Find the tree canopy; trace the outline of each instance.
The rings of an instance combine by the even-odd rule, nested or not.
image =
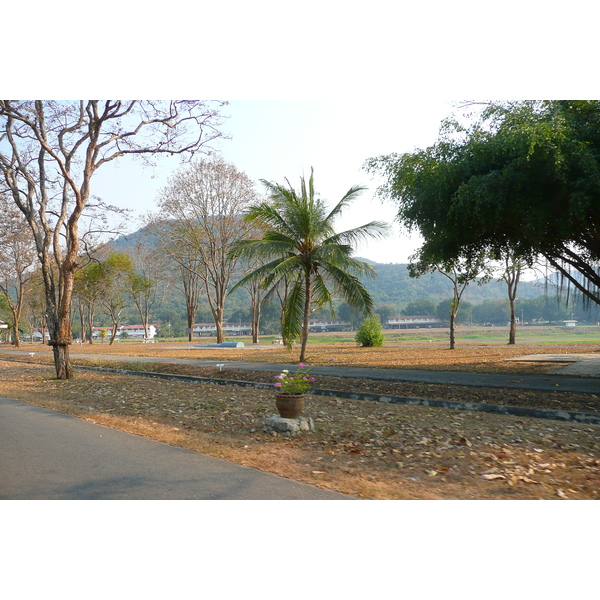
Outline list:
[[[423,150],[401,155],[395,154],[373,158],[366,162],[367,171],[383,173],[387,181],[378,189],[378,194],[397,203],[399,221],[409,229],[418,229],[426,241],[416,257],[431,262],[474,256],[485,250],[498,257],[508,253],[532,263],[541,256],[572,286],[590,300],[600,304],[600,101],[525,101],[490,104],[473,123],[465,126],[456,121],[445,121],[437,144]]]
[[[387,233],[387,224],[376,221],[339,233],[335,232],[334,221],[364,188],[351,187],[331,211],[315,191],[313,172],[307,182],[302,176],[300,190],[294,190],[288,181],[286,186],[262,180],[267,189],[270,201],[251,206],[248,210],[245,219],[256,224],[264,233],[261,239],[239,240],[229,255],[264,259],[264,264],[242,279],[233,289],[255,280],[270,288],[287,278],[291,286],[283,308],[283,337],[287,340],[301,339],[300,362],[305,359],[310,315],[314,307],[330,304],[336,294],[357,310],[370,314],[373,308],[373,301],[358,276],[373,277],[377,274],[371,266],[352,257],[354,244],[359,241],[381,237]]]

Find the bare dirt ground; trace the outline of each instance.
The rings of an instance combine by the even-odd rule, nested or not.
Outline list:
[[[510,358],[534,354],[560,354],[600,352],[600,344],[529,345],[523,344],[512,346],[501,344],[470,343],[461,341],[454,351],[449,350],[447,343],[434,341],[430,343],[389,343],[379,348],[359,348],[353,343],[309,344],[307,362],[312,365],[348,366],[405,369],[433,369],[499,373],[510,372],[521,373],[541,371],[549,367],[535,364],[506,362]],[[297,363],[298,351],[289,351],[278,345],[247,346],[241,349],[203,348],[194,347],[200,342],[196,341],[190,344],[162,342],[155,344],[129,343],[117,343],[111,346],[107,342],[71,346],[71,353],[101,354],[177,358],[192,358],[205,360],[283,363]],[[39,343],[22,346],[27,350],[40,351]],[[44,352],[49,353],[50,349],[45,347]]]
[[[263,419],[275,413],[272,391],[238,387],[177,382],[79,370],[74,381],[54,381],[48,350],[37,345],[22,349],[36,351],[29,364],[0,360],[0,394],[71,414],[103,424],[365,499],[594,499],[600,497],[600,426],[413,406],[394,405],[332,397],[307,396],[306,414],[314,419],[317,431],[289,439],[263,431]],[[506,362],[506,358],[528,354],[590,352],[600,350],[599,346],[497,346],[465,345],[452,352],[436,344],[361,349],[351,344],[311,345],[308,363],[319,364],[523,373],[548,369],[548,365]],[[600,399],[596,396],[365,381],[321,376],[316,386],[416,396],[600,412]],[[297,355],[279,347],[236,350],[186,348],[186,344],[129,344],[116,345],[100,344],[72,347],[75,353],[124,355],[297,363]],[[213,377],[219,372],[215,367],[153,365],[141,368]],[[220,374],[227,378],[272,381],[272,374],[228,370]],[[74,363],[108,365],[97,361],[74,359]]]

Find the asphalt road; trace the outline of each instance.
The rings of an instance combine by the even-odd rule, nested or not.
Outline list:
[[[107,500],[113,499],[158,500],[193,499],[198,500],[341,500],[347,497],[253,469],[91,423],[80,419],[0,396],[0,499]]]
[[[593,356],[595,367],[591,372],[594,376],[572,376],[556,374],[533,375],[527,374],[499,374],[427,370],[383,369],[335,366],[311,366],[311,374],[379,380],[467,386],[544,391],[555,391],[590,394],[600,394],[600,356]],[[221,363],[223,371],[230,369],[258,370],[277,373],[284,369],[295,370],[298,365],[265,363],[258,363],[239,361],[167,358],[152,357],[122,356],[78,353],[74,350],[70,357],[79,358],[117,360],[132,362],[182,364],[196,366],[214,366]],[[25,351],[0,349],[1,353],[12,355],[28,355]]]

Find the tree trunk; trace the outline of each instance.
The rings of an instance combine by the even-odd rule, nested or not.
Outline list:
[[[253,313],[252,318],[251,328],[252,332],[252,344],[259,344],[259,328],[260,312],[256,313]]]
[[[193,328],[195,317],[195,311],[194,314],[190,314],[189,309],[188,307],[187,321],[187,325],[188,331],[187,333],[189,342],[192,342],[193,338]]]
[[[310,273],[307,273],[305,277],[305,303],[302,335],[301,350],[299,359],[300,363],[305,361],[307,344],[309,332],[309,326],[311,302],[312,286],[312,282],[310,277]]]
[[[118,329],[118,322],[116,321],[114,321],[111,333],[111,336],[110,340],[109,345],[113,345],[114,342],[116,338],[116,336]]]
[[[516,344],[516,320],[514,302],[512,298],[510,301],[510,323],[509,338],[508,345],[512,345]]]
[[[252,344],[259,344],[259,327],[261,312],[261,308],[262,302],[253,297],[252,306],[251,331],[252,333]]]
[[[78,308],[79,312],[81,329],[81,344],[85,343],[86,340],[85,321],[84,307],[80,304]]]
[[[223,343],[225,340],[224,332],[223,327],[222,318],[219,317],[219,318],[215,320],[216,328],[216,342],[219,343]]]
[[[71,342],[71,325],[68,311],[65,311],[65,305],[63,301],[60,307],[52,316],[52,320],[48,323],[48,327],[50,334],[50,341],[47,343],[52,347],[56,374],[57,379],[62,380],[72,379],[73,375],[73,371],[70,363],[69,354],[69,346]],[[65,286],[68,292],[69,287]]]
[[[52,345],[53,350],[55,369],[57,379],[62,380],[72,379],[73,373],[69,358],[69,344]]]
[[[14,310],[13,312],[13,338],[12,343],[15,347],[20,348],[19,327],[18,319],[15,315]]]
[[[90,306],[90,308],[88,311],[88,333],[89,337],[88,342],[89,344],[93,344],[93,325],[94,315],[92,310]]]
[[[223,310],[222,306],[218,305],[213,308],[213,304],[210,303],[212,313],[216,328],[216,343],[224,343],[225,339],[223,327]]]
[[[455,349],[455,326],[456,314],[453,309],[450,315],[450,348],[451,350]]]

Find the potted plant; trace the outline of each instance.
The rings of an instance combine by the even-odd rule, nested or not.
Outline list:
[[[276,390],[276,406],[281,417],[284,418],[297,418],[301,415],[304,408],[304,394],[315,380],[315,378],[309,375],[309,368],[304,363],[300,363],[298,368],[295,373],[290,373],[287,369],[282,371],[282,373],[276,376],[274,386]]]

